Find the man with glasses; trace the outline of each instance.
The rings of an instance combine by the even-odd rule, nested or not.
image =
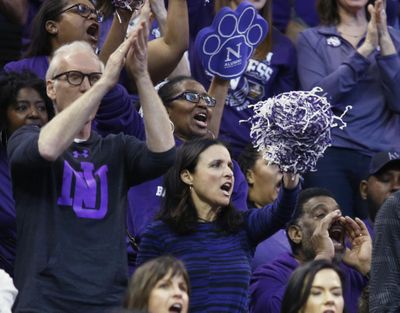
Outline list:
[[[132,34],[110,57],[105,69],[87,42],[76,42],[62,47],[55,52],[46,75],[48,96],[53,100],[57,114],[49,124],[40,130],[34,126],[22,127],[9,140],[9,157],[16,201],[18,237],[15,282],[19,293],[14,312],[39,312],[43,313],[76,312],[95,313],[110,312],[111,308],[119,305],[127,284],[127,264],[125,238],[126,193],[130,186],[161,175],[174,160],[174,141],[167,113],[154,89],[147,68],[147,26],[143,21]],[[91,123],[102,98],[117,82],[125,57],[131,57],[133,72],[143,110],[146,133],[146,143],[122,134],[102,138],[91,130]]]

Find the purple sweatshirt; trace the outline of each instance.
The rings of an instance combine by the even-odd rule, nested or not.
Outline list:
[[[273,262],[259,267],[253,274],[250,284],[251,301],[250,304],[250,312],[255,313],[279,313],[281,308],[281,304],[286,287],[291,274],[298,267],[299,263],[291,254],[287,253],[282,255]],[[345,277],[344,296],[346,308],[348,313],[358,313],[357,309],[358,299],[363,289],[367,283],[367,279],[356,270],[342,263],[340,265]]]
[[[0,269],[4,269],[9,275],[13,276],[13,271],[15,258],[16,240],[16,224],[15,220],[16,216],[15,209],[15,203],[12,194],[12,190],[10,172],[8,164],[7,154],[5,146],[0,141]]]
[[[316,0],[295,0],[293,6],[290,0],[273,0],[272,4],[273,24],[276,27],[282,32],[285,32],[293,13],[295,19],[300,19],[301,22],[311,27],[317,26],[319,23],[319,19],[316,8]]]
[[[347,126],[342,130],[337,127],[332,129],[333,146],[355,150],[363,154],[370,156],[379,151],[400,151],[400,145],[399,135],[400,129],[400,68],[400,56],[396,54],[383,56],[377,51],[367,58],[360,55],[353,46],[339,35],[335,27],[321,27],[307,29],[299,35],[297,48],[298,52],[298,69],[300,81],[303,89],[309,90],[316,86],[321,87],[326,93],[336,115],[341,115],[347,106],[352,106],[343,119]],[[400,51],[400,32],[389,27],[390,34],[398,51]]]

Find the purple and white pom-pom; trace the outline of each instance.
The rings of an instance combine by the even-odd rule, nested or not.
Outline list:
[[[252,125],[250,135],[256,148],[263,153],[264,158],[270,162],[278,165],[283,172],[304,173],[310,171],[315,171],[317,161],[323,154],[327,147],[331,145],[331,127],[338,127],[342,130],[346,125],[342,118],[351,106],[346,107],[345,112],[339,117],[332,114],[331,107],[325,96],[317,95],[322,93],[322,89],[317,87],[310,91],[293,91],[280,94],[265,101],[259,102],[252,106],[255,114],[249,120]]]
[[[112,0],[111,2],[114,7],[131,11],[136,10],[142,7],[144,3],[144,0]]]

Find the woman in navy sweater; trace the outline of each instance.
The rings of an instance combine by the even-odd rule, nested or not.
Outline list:
[[[164,206],[159,215],[159,220],[151,224],[143,235],[138,254],[138,264],[164,254],[170,254],[182,260],[188,269],[191,286],[190,312],[248,312],[248,288],[251,271],[250,262],[256,245],[274,233],[276,225],[284,224],[292,214],[299,189],[299,179],[297,175],[285,174],[283,186],[278,196],[278,200],[271,205],[263,208],[239,212],[230,203],[234,179],[230,153],[222,142],[212,139],[195,139],[185,143],[180,147],[175,165],[165,175],[165,185],[166,193]]]

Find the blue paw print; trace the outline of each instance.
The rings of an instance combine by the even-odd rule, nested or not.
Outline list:
[[[215,75],[228,79],[239,77],[245,71],[248,61],[257,45],[261,43],[267,35],[268,29],[268,24],[262,17],[258,15],[256,9],[249,3],[245,1],[238,6],[235,12],[227,7],[222,8],[218,13],[214,19],[212,25],[201,30],[197,36],[195,42],[196,50],[199,55],[205,69]]]

